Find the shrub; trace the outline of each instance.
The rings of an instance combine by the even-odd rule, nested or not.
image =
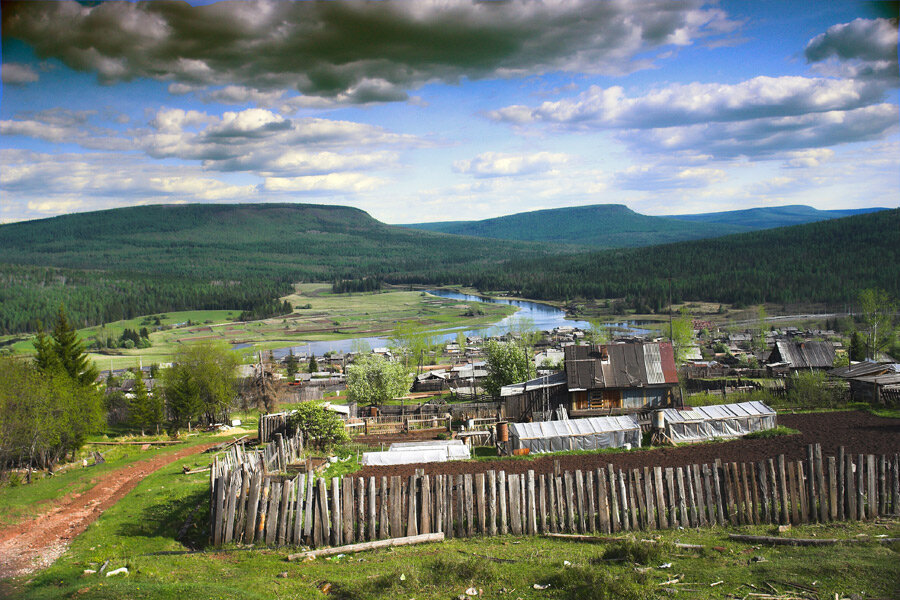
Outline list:
[[[349,437],[345,430],[342,419],[336,414],[325,409],[323,403],[311,401],[300,404],[288,420],[288,429],[291,433],[299,431],[303,434],[304,443],[309,446],[313,446],[325,451],[331,449],[334,445],[349,442]]]

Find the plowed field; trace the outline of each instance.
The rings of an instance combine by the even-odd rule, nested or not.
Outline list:
[[[766,439],[737,440],[626,452],[571,455],[543,455],[526,460],[518,459],[499,459],[495,461],[462,461],[364,468],[355,474],[366,477],[371,476],[411,475],[418,467],[428,474],[450,474],[483,472],[489,470],[504,470],[508,473],[523,473],[532,469],[537,473],[552,473],[557,460],[561,470],[592,469],[612,464],[618,468],[640,468],[646,466],[676,467],[691,464],[711,463],[717,458],[727,462],[740,462],[755,461],[783,454],[790,460],[805,458],[807,445],[821,443],[824,455],[837,454],[839,447],[843,445],[848,453],[889,454],[900,452],[900,419],[881,418],[866,412],[852,411],[808,414],[778,414],[778,423],[800,431],[798,435],[789,435]]]

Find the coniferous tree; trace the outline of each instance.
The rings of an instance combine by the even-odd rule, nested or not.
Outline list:
[[[75,329],[69,322],[64,307],[60,306],[58,311],[57,318],[52,335],[53,340],[52,349],[59,367],[67,373],[72,380],[82,385],[92,385],[100,372],[86,355],[84,345],[78,337]]]
[[[289,380],[293,381],[298,369],[298,361],[296,356],[293,352],[293,349],[291,348],[285,362],[286,366],[286,373],[289,379]]]
[[[316,358],[315,354],[311,354],[308,366],[309,373],[313,373],[318,372],[319,368]]]
[[[134,383],[132,391],[133,396],[129,403],[130,420],[133,425],[141,429],[141,434],[144,435],[145,431],[149,424],[149,394],[143,380],[142,371],[139,369],[134,372]]]

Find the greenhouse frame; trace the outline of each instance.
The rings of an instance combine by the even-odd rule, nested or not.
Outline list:
[[[633,416],[595,417],[590,418],[524,423],[510,423],[509,428],[510,449],[515,450],[527,448],[530,453],[548,453],[573,450],[592,450],[630,446],[638,448],[641,444],[641,428]]]
[[[752,432],[776,428],[776,414],[774,410],[761,402],[752,401],[743,403],[697,407],[685,410],[667,409],[660,411],[664,420],[664,433],[674,443],[691,443],[716,439],[740,437]]]

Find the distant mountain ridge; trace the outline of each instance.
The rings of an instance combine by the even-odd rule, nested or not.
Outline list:
[[[732,211],[682,215],[670,215],[665,218],[696,222],[735,225],[749,228],[755,230],[809,223],[887,210],[883,207],[835,210],[819,210],[806,205],[788,205],[776,207],[763,207]]]
[[[402,225],[409,228],[459,235],[498,239],[555,243],[582,244],[600,248],[639,247],[681,241],[710,238],[726,235],[807,223],[884,210],[879,208],[822,211],[812,207],[800,205],[688,215],[655,216],[643,215],[619,204],[594,205],[532,211],[477,221],[457,221]]]

